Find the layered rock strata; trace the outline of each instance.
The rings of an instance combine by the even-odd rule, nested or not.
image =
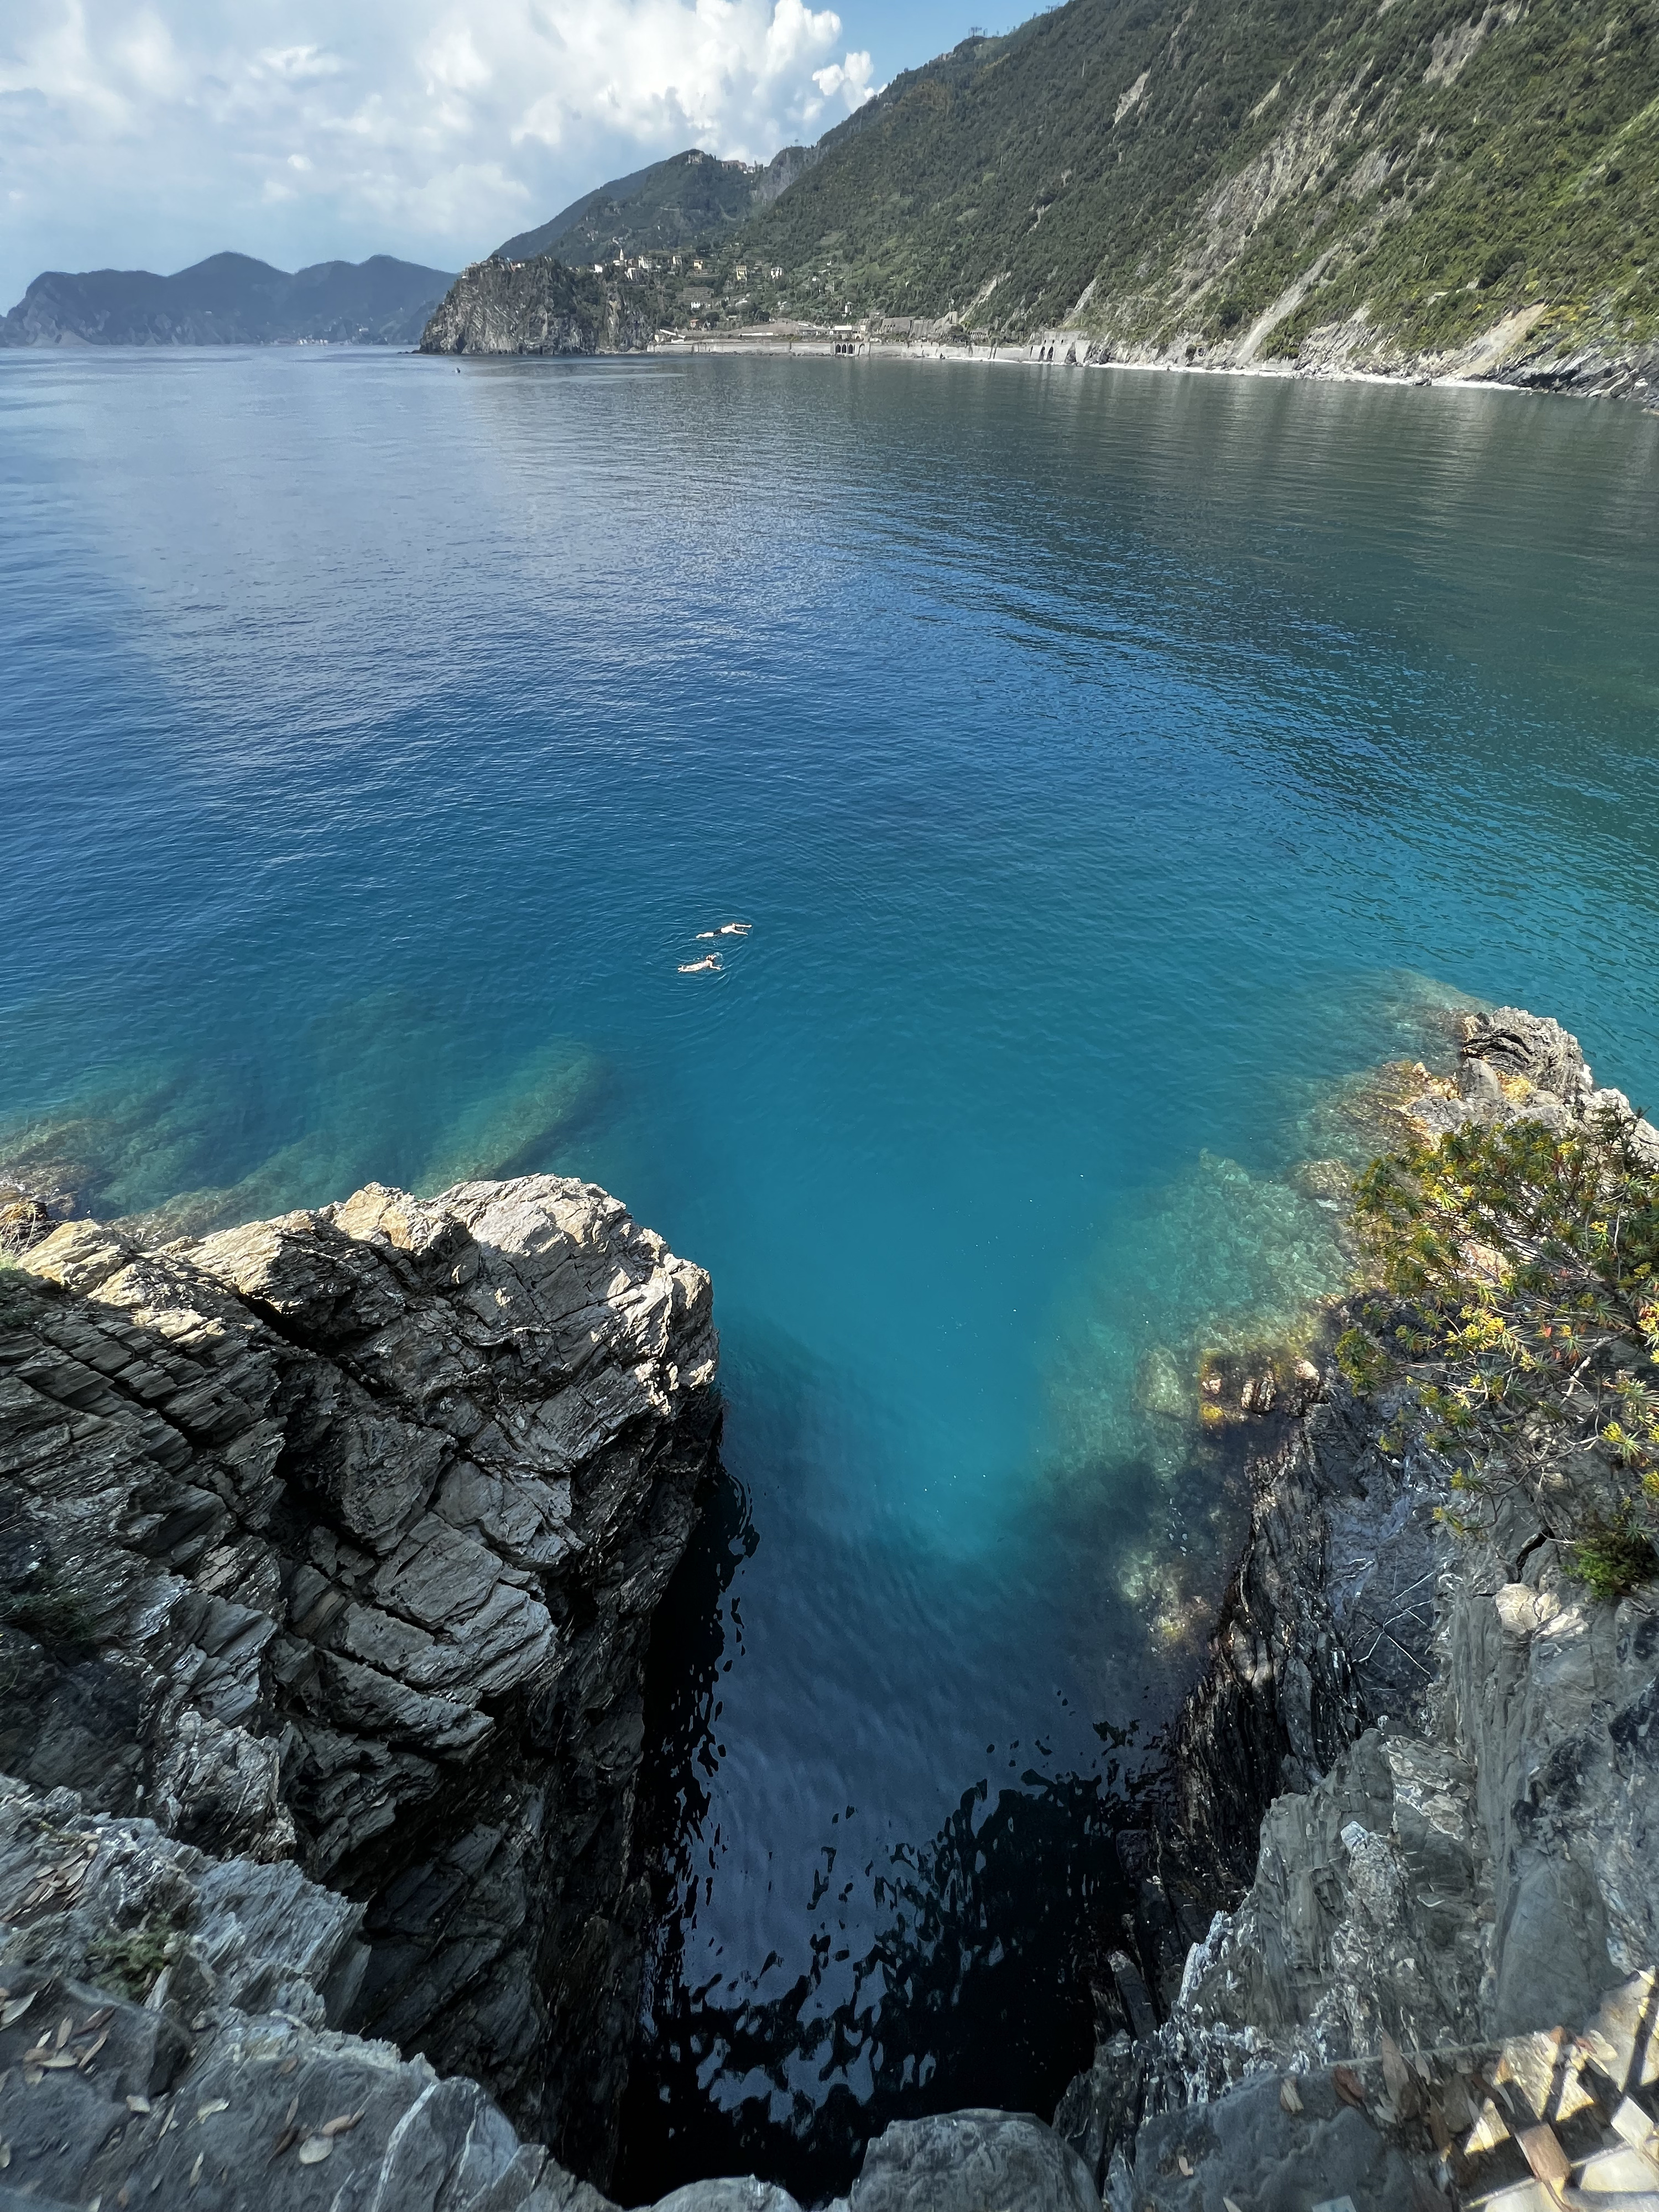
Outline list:
[[[1168,1942],[1114,1960],[1132,2022],[1108,2034],[1056,2116],[1121,2212],[1156,2204],[1165,2212],[1348,2197],[1358,2212],[1451,2200],[1530,2206],[1543,2160],[1563,2186],[1633,2189],[1659,2206],[1659,1628],[1651,1591],[1604,1603],[1568,1573],[1575,1500],[1559,1487],[1515,1487],[1483,1535],[1454,1538],[1435,1513],[1447,1498],[1447,1469],[1422,1447],[1397,1456],[1379,1448],[1394,1397],[1358,1401],[1333,1365],[1322,1400],[1257,1471],[1252,1535],[1223,1611],[1212,1672],[1178,1728],[1176,1793],[1148,1887],[1189,1929],[1199,1897],[1228,1902],[1173,1978]],[[1621,1095],[1595,1089],[1576,1042],[1553,1023],[1504,1010],[1468,1018],[1456,1082],[1425,1082],[1407,1111],[1423,1133],[1523,1116],[1569,1133]],[[1659,1133],[1640,1123],[1637,1143],[1659,1165]]]
[[[641,1749],[642,1674],[653,1612],[684,1551],[717,1447],[710,1284],[592,1185],[532,1177],[459,1187],[428,1203],[373,1185],[340,1205],[149,1251],[95,1223],[66,1223],[33,1245],[0,1282],[0,1761],[31,1793],[71,1793],[81,1816],[141,1820],[171,1845],[317,1884],[354,1905],[352,1930],[313,1978],[326,2017],[483,2085],[570,2165],[602,2179],[610,2168],[636,2003],[647,1891],[633,1866],[633,1797]],[[150,1948],[196,1925],[117,1911],[100,1941]]]

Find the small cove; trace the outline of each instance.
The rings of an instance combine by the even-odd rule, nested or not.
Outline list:
[[[1090,2013],[1071,1939],[1113,1905],[1118,1797],[1191,1671],[1242,1505],[1237,1476],[1149,1405],[1148,1363],[1328,1274],[1316,1205],[1289,1179],[1330,1085],[1434,1037],[1434,1007],[1462,992],[1557,1012],[1640,1103],[1659,1097],[1651,957],[1659,897],[1659,424],[1629,410],[1497,395],[836,362],[452,365],[365,353],[0,357],[0,592],[9,668],[0,1124],[84,1168],[106,1214],[211,1190],[261,1214],[378,1178],[434,1188],[457,1172],[551,1168],[599,1179],[715,1277],[733,1486],[689,1580],[685,1636],[704,1636],[675,1728],[704,1747],[695,1829],[679,1838],[635,2136],[640,2187],[854,2138],[872,2102],[1042,2101]],[[717,975],[680,975],[702,928],[750,919]]]

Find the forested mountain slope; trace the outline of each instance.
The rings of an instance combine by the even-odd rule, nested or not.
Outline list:
[[[975,38],[902,78],[822,142],[816,163],[724,249],[733,276],[743,261],[750,312],[945,317],[1002,338],[1075,329],[1117,356],[1249,361],[1279,356],[1383,368],[1577,361],[1633,383],[1659,332],[1659,0],[1075,0],[1001,38]]]
[[[518,234],[496,249],[495,258],[516,262],[550,253],[570,264],[605,263],[626,256],[713,245],[722,234],[770,204],[813,157],[807,149],[786,148],[766,166],[721,160],[695,148],[590,191],[538,228]]]

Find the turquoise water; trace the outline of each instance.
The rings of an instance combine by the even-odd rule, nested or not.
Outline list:
[[[1632,409],[1498,394],[847,362],[465,365],[370,353],[0,356],[0,608],[6,772],[0,826],[0,1155],[73,1184],[97,1211],[195,1225],[336,1195],[371,1176],[434,1189],[459,1174],[548,1166],[600,1178],[714,1276],[725,1350],[728,1464],[747,1501],[708,1664],[707,1796],[653,2002],[703,2040],[659,2051],[665,2165],[703,2094],[764,2136],[889,2077],[921,2100],[963,2101],[861,1966],[893,1930],[893,1858],[938,1870],[960,1827],[1035,1808],[1030,1869],[1073,1849],[1077,1792],[1112,1791],[1191,1673],[1240,1504],[1237,1468],[1194,1441],[1191,1362],[1336,1279],[1328,1212],[1294,1164],[1336,1143],[1321,1097],[1354,1069],[1436,1041],[1435,1010],[1462,994],[1532,1005],[1577,1030],[1601,1078],[1659,1099],[1652,968],[1659,896],[1659,422]],[[962,1952],[1020,1972],[1019,1881]],[[787,2027],[735,2039],[735,2014],[790,1987]],[[719,974],[678,973],[733,918]],[[1065,2054],[1030,2056],[1034,2098]]]

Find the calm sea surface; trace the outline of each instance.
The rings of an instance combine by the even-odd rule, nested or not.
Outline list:
[[[1437,1009],[1468,994],[1554,1013],[1581,1036],[1600,1077],[1659,1102],[1659,423],[1632,409],[1501,395],[865,362],[497,364],[287,351],[0,357],[0,1161],[64,1162],[106,1217],[198,1194],[175,1219],[207,1222],[338,1196],[371,1176],[432,1190],[463,1174],[548,1167],[601,1179],[715,1279],[734,1485],[681,1593],[688,1669],[669,1719],[697,1754],[657,1876],[667,1907],[632,2136],[639,2191],[700,2166],[766,2165],[917,2104],[1050,2101],[1089,2039],[1076,1926],[1114,1908],[1101,1826],[1194,1666],[1240,1504],[1237,1468],[1194,1431],[1193,1363],[1207,1343],[1248,1345],[1339,1275],[1313,1158],[1352,1148],[1332,1086],[1377,1060],[1435,1048]],[[678,973],[732,919],[719,973]]]

